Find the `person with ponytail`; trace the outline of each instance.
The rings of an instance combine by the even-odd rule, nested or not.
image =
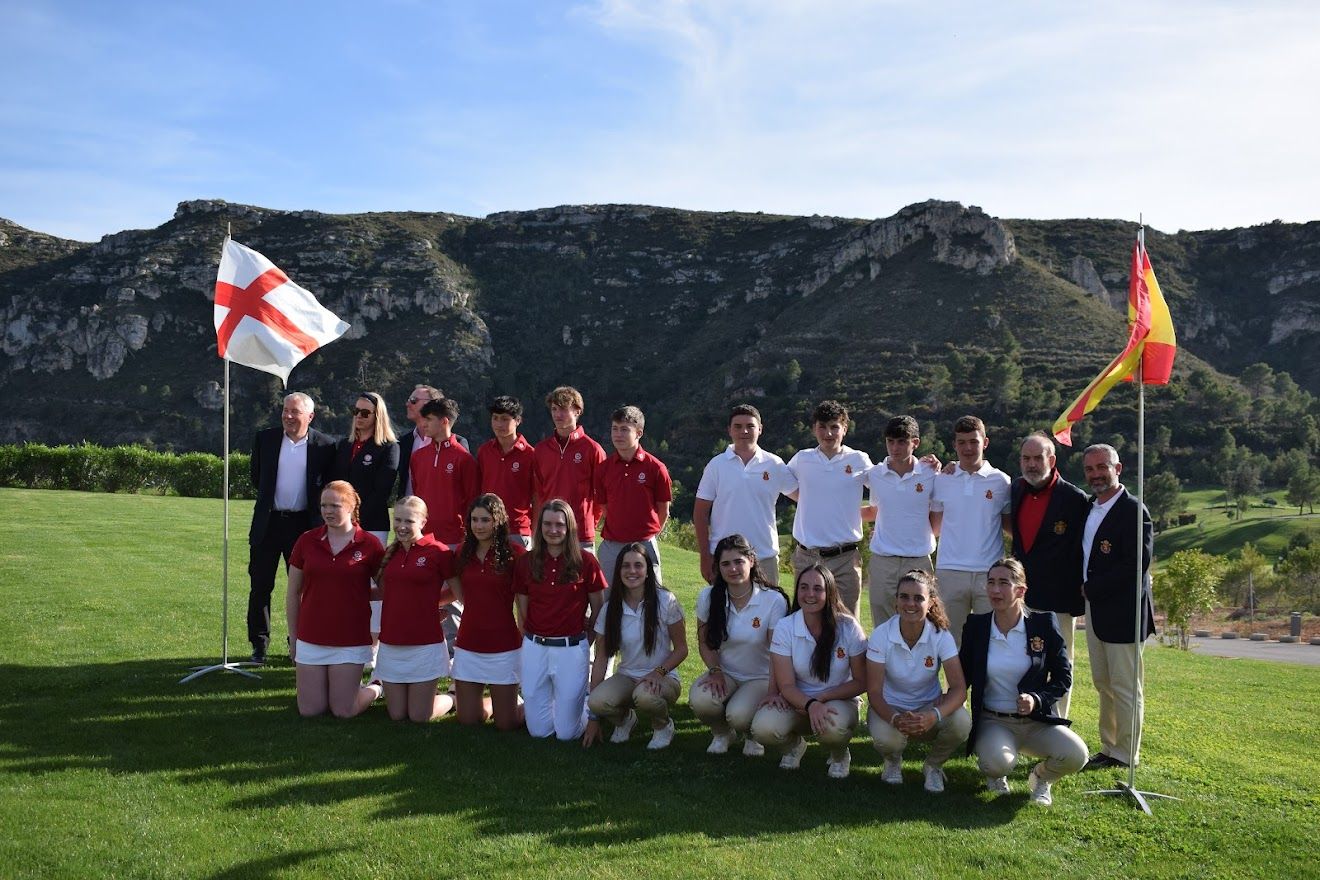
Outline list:
[[[519,622],[515,618],[514,571],[517,560],[527,552],[510,534],[510,519],[505,505],[498,495],[489,493],[478,496],[468,508],[464,542],[457,558],[454,577],[449,581],[451,590],[464,605],[454,652],[452,676],[455,684],[458,722],[475,726],[492,717],[498,730],[513,730],[523,724],[522,707],[518,700],[519,669],[523,639]]]
[[[971,717],[963,705],[967,694],[966,681],[933,573],[913,568],[899,579],[893,604],[897,613],[878,626],[869,639],[867,655],[867,677],[869,701],[868,725],[875,747],[883,759],[882,781],[901,785],[903,753],[909,738],[932,742],[923,769],[925,791],[943,793],[946,779],[942,767],[966,739],[971,728]],[[942,668],[949,689],[941,691],[939,676]],[[873,583],[873,596],[882,588]]]
[[[744,739],[743,754],[750,756],[764,755],[764,746],[747,736],[754,715],[771,688],[769,645],[774,628],[788,612],[790,601],[782,590],[765,582],[754,548],[744,536],[736,533],[723,538],[713,547],[713,583],[699,593],[696,603],[698,651],[707,671],[693,682],[688,697],[693,713],[712,730],[713,738],[706,752],[723,755],[737,739]]]
[[[320,494],[320,511],[324,525],[301,534],[291,551],[286,600],[286,618],[289,634],[291,659],[295,663],[297,707],[302,716],[315,716],[330,711],[335,717],[348,718],[361,713],[382,695],[380,684],[360,685],[365,664],[371,659],[370,602],[377,590],[371,583],[385,553],[379,541],[358,525],[359,497],[347,481],[331,481]]]
[[[832,572],[818,561],[802,569],[796,577],[793,612],[775,627],[770,648],[772,674],[777,692],[767,696],[752,721],[751,733],[756,742],[781,749],[780,769],[797,769],[807,746],[803,733],[813,733],[830,751],[827,776],[838,780],[849,776],[851,757],[848,745],[859,718],[859,697],[866,687],[865,663],[866,639],[860,625],[843,604]]]
[[[449,674],[450,659],[442,625],[442,606],[453,599],[445,584],[454,572],[454,555],[447,546],[424,531],[428,510],[424,501],[412,495],[397,500],[394,511],[395,540],[386,551],[376,574],[382,595],[381,634],[375,674],[384,687],[387,709],[391,719],[423,723],[448,713],[453,707],[453,697],[436,693],[439,679]]]
[[[675,729],[670,710],[682,690],[676,669],[688,655],[682,605],[671,592],[658,584],[657,570],[645,544],[636,541],[625,545],[617,555],[610,589],[603,613],[596,618],[597,646],[591,672],[588,705],[591,717],[583,736],[583,746],[589,746],[601,738],[599,717],[606,718],[613,726],[611,743],[626,743],[640,713],[649,716],[653,733],[647,749],[660,750],[671,744]],[[606,678],[609,660],[618,653],[621,659],[614,674]]]

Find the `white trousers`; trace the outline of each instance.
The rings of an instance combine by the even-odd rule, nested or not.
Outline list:
[[[527,730],[531,736],[541,738],[553,735],[562,740],[578,739],[584,732],[587,720],[586,701],[588,679],[589,647],[585,639],[574,646],[549,647],[525,639],[521,651],[521,681]]]

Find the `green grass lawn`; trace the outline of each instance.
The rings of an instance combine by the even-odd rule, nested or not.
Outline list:
[[[1257,498],[1241,520],[1230,516],[1224,506],[1223,489],[1195,489],[1182,492],[1183,509],[1197,514],[1197,523],[1166,529],[1156,538],[1157,566],[1175,552],[1196,547],[1213,554],[1227,555],[1251,541],[1266,558],[1273,559],[1281,554],[1295,535],[1308,533],[1313,540],[1320,541],[1320,515],[1298,515],[1298,509],[1286,504],[1282,490],[1265,494],[1277,501],[1276,505],[1266,505]]]
[[[1315,669],[1199,657],[1161,648],[1148,651],[1148,709],[1141,786],[1183,798],[1157,804],[1151,819],[1121,800],[1082,795],[1114,775],[1092,774],[1060,781],[1052,810],[1026,804],[1024,766],[1013,776],[1014,795],[992,801],[968,758],[951,761],[947,794],[926,796],[918,782],[922,749],[910,749],[904,787],[881,784],[877,756],[863,736],[854,741],[853,775],[842,782],[826,779],[824,755],[813,745],[798,772],[780,772],[771,759],[705,755],[708,737],[681,702],[675,744],[664,753],[647,752],[644,737],[595,749],[459,727],[451,718],[423,726],[393,724],[380,706],[349,722],[299,719],[294,708],[292,668],[278,661],[258,681],[216,674],[184,687],[175,683],[191,665],[215,659],[220,639],[220,502],[198,499],[0,489],[0,592],[6,611],[0,630],[0,877],[570,877],[574,878],[765,877],[1316,877],[1313,834],[1320,825],[1320,739],[1315,722],[1320,682]],[[242,655],[248,505],[233,505],[231,648]],[[690,614],[698,587],[696,555],[667,547],[665,569]],[[1079,733],[1095,746],[1095,699],[1082,656],[1073,707]],[[685,687],[698,668],[692,660],[682,670]]]

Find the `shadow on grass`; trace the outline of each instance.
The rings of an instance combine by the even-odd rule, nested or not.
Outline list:
[[[715,839],[779,834],[815,828],[851,828],[914,821],[949,829],[987,828],[1009,823],[1026,802],[1025,793],[991,800],[972,761],[956,757],[947,767],[949,791],[939,797],[924,793],[917,768],[925,750],[910,748],[904,786],[881,783],[878,757],[864,736],[853,740],[853,775],[843,782],[826,779],[824,751],[813,744],[797,772],[779,771],[775,757],[707,756],[708,733],[682,703],[676,713],[678,736],[666,752],[647,752],[641,732],[627,745],[602,744],[587,752],[576,743],[533,741],[524,734],[461,727],[451,718],[425,725],[391,723],[379,704],[355,720],[299,719],[293,704],[293,669],[285,664],[266,668],[259,682],[231,675],[212,675],[182,687],[176,683],[190,664],[176,659],[40,668],[0,664],[0,765],[6,773],[48,774],[80,769],[160,776],[163,783],[222,784],[233,791],[226,805],[235,810],[327,805],[368,798],[379,820],[454,813],[481,835],[535,835],[559,845],[591,846],[694,833]],[[1025,767],[1017,773],[1015,788],[1021,791]]]

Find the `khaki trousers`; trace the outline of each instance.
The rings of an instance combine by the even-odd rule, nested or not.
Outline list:
[[[780,573],[779,570],[779,554],[774,555],[757,559],[757,567],[766,583],[775,586],[779,586]]]
[[[725,675],[726,695],[724,699],[717,698],[708,687],[710,673],[706,673],[695,680],[690,688],[688,697],[690,706],[695,716],[710,727],[715,734],[727,734],[731,730],[745,736],[750,729],[753,717],[768,689],[768,679],[755,679],[744,682],[737,682]]]
[[[932,560],[929,554],[922,557],[888,556],[872,554],[868,564],[868,584],[869,602],[872,616],[871,630],[880,625],[896,613],[896,593],[897,585],[902,576],[911,570],[916,569],[933,572]]]
[[[988,613],[991,609],[986,592],[987,572],[971,572],[937,568],[936,573],[939,593],[949,621],[949,630],[954,637],[956,643],[960,648],[963,628],[970,613]]]
[[[1099,729],[1102,753],[1134,766],[1139,763],[1139,751],[1144,709],[1144,698],[1139,645],[1128,643],[1111,643],[1100,640],[1088,624],[1087,631],[1087,642],[1092,679],[1099,696]],[[1132,722],[1135,715],[1136,721],[1136,741],[1132,736]]]
[[[1019,753],[1040,757],[1044,759],[1037,769],[1037,777],[1043,781],[1051,782],[1065,775],[1076,773],[1086,764],[1088,756],[1086,743],[1067,726],[1046,724],[1026,717],[1007,718],[982,712],[976,742],[974,746],[979,768],[986,777],[995,778],[1007,776],[1015,766]]]
[[[662,726],[668,720],[670,708],[677,700],[681,689],[679,681],[672,676],[664,676],[659,694],[653,693],[640,681],[618,672],[607,678],[594,688],[588,697],[587,706],[595,714],[608,720],[617,726],[625,720],[629,711],[634,709]]]
[[[938,767],[942,766],[967,739],[972,723],[970,713],[962,706],[946,716],[929,731],[915,739],[932,743],[925,763]],[[876,749],[883,757],[901,759],[909,738],[873,711],[868,711],[867,725]],[[933,705],[927,705],[916,711],[929,711]]]
[[[757,710],[751,724],[751,735],[754,740],[769,748],[776,748],[782,753],[790,751],[800,737],[812,733],[810,721],[806,713],[789,708],[784,709],[767,705]],[[825,705],[835,710],[818,736],[820,743],[830,749],[831,760],[839,760],[847,749],[859,717],[858,699],[828,701]]]
[[[835,579],[843,603],[853,617],[860,620],[860,592],[861,582],[860,549],[830,557],[823,557],[813,549],[800,546],[795,547],[792,559],[795,581],[802,571],[818,562],[831,571]]]

